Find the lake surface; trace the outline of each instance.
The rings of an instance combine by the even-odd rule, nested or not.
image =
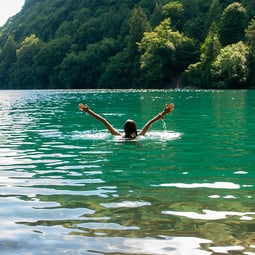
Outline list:
[[[35,255],[46,254],[136,254],[145,255],[149,254],[164,255],[255,254],[255,101],[255,91],[94,91],[0,91],[0,254]],[[122,130],[124,121],[129,118],[136,120],[139,128],[161,111],[166,103],[174,102],[175,110],[165,117],[165,122],[159,121],[153,125],[146,136],[131,142],[127,142],[109,135],[102,124],[78,109],[79,102],[85,102],[95,111],[107,118],[117,129]]]

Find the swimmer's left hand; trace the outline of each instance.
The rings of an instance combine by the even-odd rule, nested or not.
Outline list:
[[[164,114],[166,114],[174,110],[174,104],[172,103],[170,104],[166,106],[165,105]]]

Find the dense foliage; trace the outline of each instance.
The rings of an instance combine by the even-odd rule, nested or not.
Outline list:
[[[21,12],[9,19],[7,23],[0,29],[0,89],[27,89],[36,88],[40,89],[57,88],[161,88],[181,86],[189,86],[203,88],[250,88],[255,87],[255,72],[254,68],[255,60],[255,7],[254,0],[242,0],[238,1],[222,0],[120,0],[116,1],[110,0],[26,0]]]

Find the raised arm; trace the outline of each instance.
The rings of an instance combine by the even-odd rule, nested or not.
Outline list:
[[[88,105],[85,105],[81,103],[79,105],[80,110],[89,114],[101,122],[102,122],[112,135],[121,135],[121,133],[114,128],[113,127],[106,119],[92,111],[93,110],[89,109]]]
[[[165,109],[156,116],[147,122],[140,132],[139,131],[138,135],[145,135],[148,130],[151,126],[151,125],[160,119],[163,119],[164,116],[172,111],[173,111],[174,107],[174,104],[172,103],[170,104],[164,108]]]

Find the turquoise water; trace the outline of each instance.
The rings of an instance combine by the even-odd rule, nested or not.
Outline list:
[[[0,254],[141,254],[177,255],[242,254],[255,254],[255,171],[254,167],[255,163],[255,91],[170,91],[0,91],[0,102]],[[134,119],[140,129],[152,117],[162,110],[166,103],[175,102],[175,111],[165,117],[165,122],[160,121],[154,124],[147,135],[132,142],[125,142],[108,134],[104,127],[90,116],[78,110],[79,102],[88,103],[92,109],[104,116],[118,129],[122,130],[124,121],[129,118]]]

